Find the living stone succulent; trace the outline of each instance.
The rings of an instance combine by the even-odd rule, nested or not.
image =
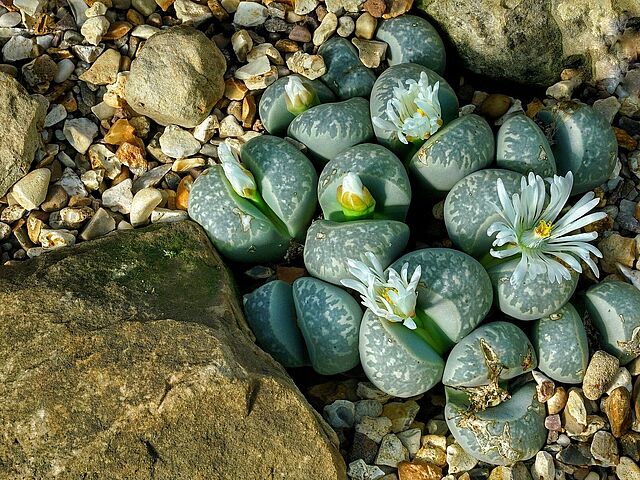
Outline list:
[[[411,153],[415,145],[411,145],[402,133],[405,122],[418,120],[421,115],[416,99],[426,95],[421,90],[431,87],[433,92],[437,83],[437,99],[440,116],[442,126],[458,117],[458,102],[456,94],[446,81],[440,75],[426,67],[412,63],[403,63],[389,67],[379,76],[374,85],[371,93],[370,108],[374,131],[378,142],[398,155],[404,161],[407,154]],[[418,142],[418,146],[423,143],[426,138],[417,138],[410,140]]]
[[[412,319],[415,327],[410,329],[384,319],[384,312],[369,308],[365,313],[360,333],[360,354],[363,368],[371,381],[382,390],[399,397],[407,397],[420,394],[441,381],[444,364],[443,357],[448,350],[470,332],[483,320],[491,305],[491,287],[487,274],[479,263],[464,253],[449,249],[435,248],[415,251],[400,258],[390,267],[389,272],[401,270],[420,271],[420,280],[416,288],[415,306]],[[345,282],[345,286],[353,286],[352,281]]]
[[[317,204],[317,174],[312,164],[301,152],[288,142],[280,138],[264,135],[251,140],[242,147],[242,159],[249,169],[242,166],[229,147],[225,146],[218,151],[227,153],[221,165],[215,165],[200,175],[193,185],[189,198],[189,215],[204,228],[214,245],[228,258],[242,262],[274,261],[283,258],[293,239],[303,240]]]
[[[424,193],[445,196],[457,182],[472,172],[488,167],[492,163],[495,149],[493,132],[487,122],[480,116],[470,114],[451,121],[426,140],[408,163],[407,168]]]
[[[263,125],[268,132],[273,135],[282,135],[286,134],[289,125],[296,116],[290,109],[286,87],[292,82],[292,78],[298,79],[309,92],[316,96],[318,103],[326,103],[335,101],[335,96],[331,90],[322,82],[318,80],[310,80],[301,76],[291,75],[291,76],[280,78],[268,87],[263,93],[259,103],[259,114]]]
[[[428,21],[420,17],[412,15],[403,15],[398,17],[383,21],[376,33],[376,39],[388,43],[388,52],[387,59],[390,66],[412,63],[424,66],[439,74],[443,74],[446,63],[446,54],[443,42],[436,30]]]
[[[571,193],[575,195],[589,191],[607,181],[615,167],[617,156],[617,142],[613,129],[607,120],[590,106],[572,101],[563,101],[542,110],[538,113],[537,117],[550,132],[552,141],[552,149],[559,174],[566,175],[570,170],[576,179]]]
[[[322,45],[317,52],[323,57],[327,70],[321,79],[337,96],[341,100],[346,100],[355,97],[361,97],[368,98],[376,80],[375,74],[368,68],[363,65],[355,48],[347,39],[340,37],[333,37]]]
[[[352,146],[372,140],[374,135],[369,113],[369,102],[362,97],[355,97],[344,101],[318,105],[297,116],[288,127],[288,135],[306,145],[310,154],[319,164],[323,165],[327,163],[337,155]]]
[[[600,335],[600,341],[603,348],[613,355],[619,358],[621,365],[625,365],[635,358],[640,354],[640,291],[632,285],[618,281],[606,281],[590,287],[584,295],[585,306]]]
[[[401,221],[405,220],[411,199],[411,187],[406,170],[398,158],[390,151],[380,145],[366,143],[349,148],[338,155],[325,166],[320,175],[318,185],[318,199],[325,219],[333,221],[342,221],[347,220],[344,212],[344,208],[339,198],[338,191],[348,173],[357,175],[361,181],[365,185],[375,202],[375,207],[371,213],[372,218],[388,219]]]
[[[565,305],[550,315],[536,321],[532,327],[531,340],[537,354],[539,370],[553,380],[560,382],[574,384],[582,382],[587,368],[589,357],[589,350],[587,337],[582,318],[575,308],[570,302]]]
[[[485,324],[460,341],[451,352],[444,371],[443,382],[446,387],[447,401],[445,408],[445,418],[450,430],[458,443],[470,454],[479,460],[494,464],[505,465],[528,459],[535,455],[544,444],[547,434],[544,424],[546,413],[545,405],[538,401],[534,382],[505,389],[505,381],[512,380],[536,367],[537,360],[533,347],[522,330],[510,323],[498,321]]]
[[[496,146],[496,165],[501,168],[512,170],[523,174],[534,173],[544,178],[551,176],[557,173],[556,163],[552,150],[544,133],[536,123],[524,114],[517,114],[511,116],[503,123],[498,132]]]

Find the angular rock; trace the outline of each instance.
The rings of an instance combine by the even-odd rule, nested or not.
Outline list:
[[[609,52],[608,35],[618,35],[618,30],[611,28],[628,18],[640,16],[640,5],[636,2],[593,2],[589,0],[561,0],[550,2],[545,0],[517,1],[490,1],[464,0],[452,2],[437,0],[423,0],[419,5],[452,42],[466,67],[475,72],[494,78],[547,87],[558,80],[561,72],[568,64],[575,65],[574,59],[579,59],[583,65],[593,65],[593,80],[603,80],[616,75],[619,69],[626,70]],[[613,68],[597,68],[603,65],[611,64]]]
[[[336,447],[336,436],[308,404],[284,370],[252,343],[229,275],[201,229],[189,221],[114,234],[70,249],[63,249],[0,272],[0,336],[0,361],[4,367],[0,390],[0,417],[12,420],[4,424],[0,450],[4,451],[0,478],[51,478],[58,473],[67,478],[79,478],[90,472],[98,478],[267,478],[271,476],[346,480],[345,465]]]
[[[10,187],[28,172],[30,165],[34,158],[35,152],[40,141],[39,132],[46,114],[46,106],[29,96],[25,89],[14,79],[10,76],[0,72],[0,197],[4,196]]]
[[[12,191],[14,197],[22,207],[28,210],[33,210],[39,207],[46,198],[50,177],[51,179],[51,171],[46,168],[41,168],[32,171],[15,184]]]
[[[201,32],[192,27],[181,26],[171,28],[153,36],[148,40],[131,65],[130,74],[125,87],[125,97],[129,105],[137,112],[147,116],[162,125],[175,124],[185,127],[195,127],[207,117],[213,106],[222,96],[224,91],[224,81],[223,76],[226,69],[226,62],[218,47]]]

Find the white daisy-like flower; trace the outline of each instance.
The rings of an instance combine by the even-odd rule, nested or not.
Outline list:
[[[594,246],[588,243],[598,237],[597,232],[575,233],[579,229],[606,217],[606,212],[589,213],[599,202],[592,191],[586,194],[563,216],[558,218],[570,195],[573,183],[573,174],[569,171],[565,177],[555,176],[547,181],[550,183],[550,198],[548,198],[544,180],[539,176],[532,173],[521,181],[520,193],[516,193],[509,197],[501,179],[497,179],[497,190],[501,207],[494,206],[503,220],[492,224],[487,231],[487,235],[497,234],[492,246],[505,248],[491,251],[492,256],[499,258],[521,255],[521,259],[510,279],[511,285],[519,285],[526,279],[531,279],[546,273],[550,282],[559,282],[563,279],[571,279],[570,268],[581,274],[582,270],[579,260],[583,260],[598,277],[598,269],[590,254],[602,258],[601,252]]]
[[[400,80],[393,91],[393,98],[388,100],[386,107],[387,120],[377,117],[372,119],[375,126],[387,131],[395,132],[401,142],[406,143],[424,141],[439,130],[443,123],[440,103],[438,98],[439,82],[429,86],[429,78],[423,71],[418,82],[412,79],[406,80],[404,87]]]
[[[342,182],[337,189],[337,199],[343,210],[346,216],[353,217],[361,217],[370,214],[375,208],[376,202],[366,186],[364,186],[359,176],[352,172],[347,172],[344,177]]]
[[[350,279],[341,280],[342,285],[360,292],[362,305],[370,309],[374,314],[391,322],[397,322],[412,330],[417,328],[414,318],[416,317],[417,287],[421,277],[421,266],[416,267],[410,279],[408,275],[409,264],[405,263],[399,273],[390,267],[386,275],[379,261],[373,253],[367,251],[366,256],[369,261],[369,265],[363,262],[351,259],[347,260],[349,271],[358,280]]]
[[[255,199],[257,192],[257,188],[253,174],[241,164],[237,154],[232,150],[228,144],[223,143],[218,146],[218,156],[222,167],[226,177],[232,186],[235,192],[242,197],[250,199]]]
[[[294,75],[290,75],[285,86],[285,103],[290,113],[297,115],[305,111],[318,103],[315,92],[304,84],[300,78]]]

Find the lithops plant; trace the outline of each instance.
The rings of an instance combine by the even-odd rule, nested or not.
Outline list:
[[[247,321],[256,337],[256,343],[263,349],[268,352],[285,367],[298,367],[305,366],[310,364],[303,337],[297,324],[296,315],[291,285],[281,280],[273,280],[243,297],[244,309]]]
[[[569,171],[573,172],[575,180],[571,194],[585,193],[607,181],[615,167],[617,156],[617,142],[613,129],[607,120],[590,106],[572,101],[563,101],[540,111],[537,116],[549,131],[552,139],[552,149],[559,174],[564,175]]]
[[[473,406],[468,394],[447,387],[447,402],[445,406],[445,418],[450,431],[464,450],[478,460],[497,465],[508,465],[531,458],[544,446],[548,433],[544,425],[546,413],[545,405],[538,400],[535,383],[530,382],[511,393],[511,398],[496,406],[473,412]]]
[[[410,173],[424,193],[444,196],[457,182],[472,172],[488,167],[493,161],[495,147],[493,133],[488,123],[480,116],[469,114],[454,120],[429,137],[410,160],[407,166]]]
[[[458,117],[458,101],[454,91],[439,74],[421,65],[409,63],[391,66],[378,77],[371,93],[370,106],[375,135],[379,143],[390,149],[404,161],[406,156],[410,154],[442,126]]]
[[[277,80],[266,89],[262,95],[259,104],[259,114],[263,125],[268,132],[273,135],[285,135],[288,127],[296,116],[319,103],[326,103],[335,101],[335,95],[325,84],[318,80],[310,80],[298,75],[291,75]],[[305,91],[300,91],[300,85]]]
[[[595,326],[600,334],[599,339],[603,348],[620,359],[621,365],[625,365],[635,358],[640,354],[640,291],[632,285],[618,281],[605,281],[589,288],[584,296],[585,306]]]
[[[390,151],[379,145],[366,143],[349,148],[337,156],[326,165],[320,175],[318,185],[318,198],[325,219],[333,221],[344,221],[356,218],[374,218],[404,221],[411,201],[411,186],[405,168],[397,157]],[[347,198],[349,173],[361,182],[360,192],[353,191],[351,196]],[[371,199],[367,201],[366,191]],[[370,207],[370,211],[365,211]]]
[[[450,238],[456,246],[465,252],[477,258],[481,258],[490,251],[493,238],[486,235],[487,229],[495,222],[501,218],[494,205],[499,205],[497,186],[497,180],[500,179],[509,195],[518,191],[523,175],[508,170],[494,169],[486,169],[472,173],[456,183],[447,195],[444,206],[444,220]]]
[[[358,342],[362,311],[359,303],[343,289],[311,277],[302,277],[293,282],[293,286],[279,280],[267,283],[244,297],[244,306],[248,321],[260,346],[286,367],[298,367],[310,364],[318,373],[325,375],[337,374],[351,369],[359,364]]]
[[[319,374],[328,375],[343,372],[355,367],[360,363],[358,349],[359,330],[362,317],[362,310],[358,302],[343,289],[311,277],[303,277],[296,280],[293,284],[293,296],[299,325],[307,347],[312,366]]]
[[[549,177],[557,173],[555,158],[545,134],[533,120],[522,113],[510,116],[501,126],[498,132],[496,147],[496,163],[498,167],[526,174],[532,172],[544,178]]]
[[[368,262],[350,262],[350,272],[355,279],[345,279],[342,284],[358,291],[367,309],[363,318],[360,333],[360,357],[365,372],[372,383],[385,392],[401,398],[421,394],[440,382],[444,364],[443,355],[483,320],[491,305],[491,286],[487,274],[478,262],[462,252],[441,248],[434,248],[415,251],[405,255],[392,264],[386,272],[382,272],[382,265],[368,255]],[[413,272],[409,282],[409,272]]]
[[[310,274],[327,282],[340,285],[342,280],[350,276],[345,259],[365,260],[365,252],[369,252],[378,257],[385,268],[405,249],[409,239],[409,229],[407,225],[401,222],[392,220],[377,220],[373,219],[344,222],[335,222],[324,220],[319,220],[313,223],[308,231],[304,249],[304,262],[307,270]]]
[[[361,97],[368,98],[373,87],[376,77],[371,70],[363,65],[355,48],[347,39],[337,36],[327,40],[319,49],[317,53],[323,57],[327,70],[321,79],[337,96],[340,100],[344,100],[355,97]]]
[[[450,353],[443,373],[443,382],[446,387],[447,401],[445,408],[445,419],[456,441],[470,454],[479,460],[492,464],[505,465],[528,459],[535,455],[544,444],[547,436],[544,421],[546,414],[545,406],[538,401],[535,386],[532,382],[512,388],[513,392],[509,391],[508,380],[514,379],[536,367],[537,361],[533,347],[522,330],[510,323],[498,321],[481,326],[459,342]]]
[[[497,178],[496,185],[500,206],[494,205],[501,217],[487,229],[487,236],[496,236],[490,254],[499,261],[508,261],[494,266],[489,258],[484,261],[494,284],[497,305],[505,313],[521,320],[530,320],[549,315],[557,310],[569,300],[576,286],[578,274],[582,272],[581,261],[588,265],[596,277],[600,273],[591,256],[602,257],[601,252],[588,242],[598,237],[596,232],[577,233],[582,228],[607,216],[604,212],[588,213],[595,208],[599,202],[592,191],[586,194],[562,216],[559,216],[570,195],[573,183],[573,177],[570,171],[566,177],[555,176],[549,182],[550,195],[547,194],[545,182],[541,177],[531,173],[521,180],[520,191],[510,197],[503,181]]]
[[[376,33],[376,39],[388,43],[387,59],[390,66],[406,63],[413,63],[425,66],[439,74],[443,74],[446,63],[446,52],[441,38],[433,26],[426,20],[420,17],[412,15],[402,15],[397,17],[383,21]]]
[[[345,101],[318,105],[297,116],[290,124],[288,130],[288,135],[306,145],[310,153],[322,166],[343,151],[352,146],[370,141],[374,135],[369,112],[369,102],[362,98],[356,97]]]
[[[227,144],[221,144],[218,151],[222,164],[211,167],[197,178],[190,192],[188,210],[191,217],[202,226],[217,249],[228,259],[241,262],[274,261],[283,258],[293,239],[303,240],[316,206],[317,173],[309,160],[287,141],[276,137],[260,136],[248,141],[242,148],[243,167],[236,154]]]
[[[574,384],[581,383],[585,374],[589,359],[589,350],[587,337],[582,319],[572,303],[568,303],[552,314],[537,321],[533,325],[530,338],[537,354],[539,370],[552,379],[559,382]]]

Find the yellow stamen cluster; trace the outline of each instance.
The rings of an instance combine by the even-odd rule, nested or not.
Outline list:
[[[544,220],[540,220],[539,224],[537,226],[534,230],[534,234],[539,238],[546,238],[550,237],[553,225],[553,222],[548,222]]]

